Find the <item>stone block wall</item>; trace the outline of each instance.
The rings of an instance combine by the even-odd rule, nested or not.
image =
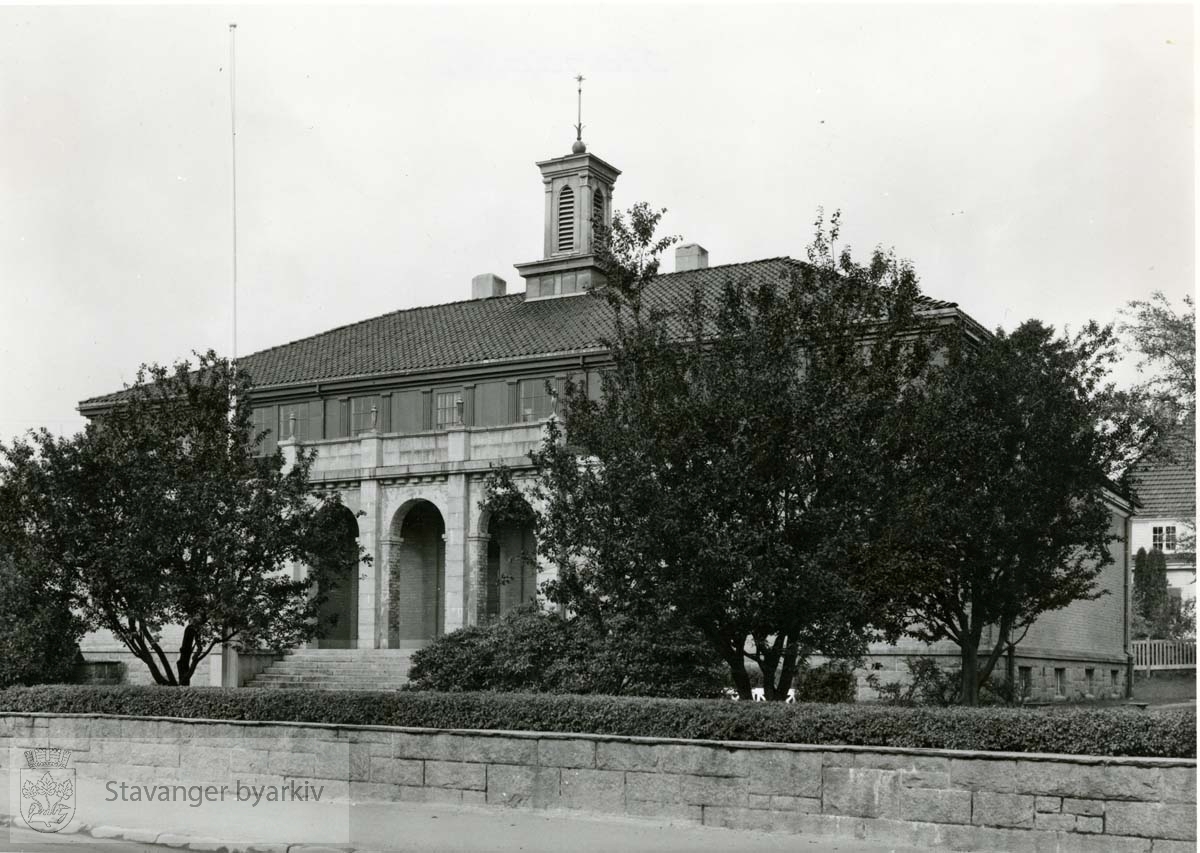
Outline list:
[[[70,748],[82,783],[109,779],[175,781],[184,784],[280,783],[287,780],[319,784],[335,798],[359,802],[418,801],[564,810],[665,819],[706,825],[864,839],[931,849],[1167,853],[1196,850],[1196,761],[737,743],[518,732],[483,732],[318,725],[126,718],[85,715],[4,715],[0,716],[0,760],[7,780],[20,747],[43,746]],[[87,821],[87,804],[80,804],[79,819]]]

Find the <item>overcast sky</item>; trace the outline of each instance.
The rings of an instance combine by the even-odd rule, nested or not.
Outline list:
[[[955,301],[985,326],[1010,328],[1032,316],[1059,326],[1113,320],[1123,303],[1161,289],[1177,300],[1195,284],[1193,26],[1191,6],[890,6],[674,7],[210,7],[0,7],[0,441],[33,426],[75,431],[78,400],[119,389],[144,361],[168,362],[209,346],[228,354],[231,340],[229,21],[237,21],[239,351],[244,354],[396,309],[468,298],[472,275],[494,271],[522,290],[514,265],[542,256],[543,189],[534,161],[567,154],[574,137],[576,73],[584,73],[584,138],[590,150],[622,170],[613,205],[646,201],[669,210],[665,229],[708,248],[712,265],[805,252],[817,206],[843,210],[844,236],[862,257],[879,243],[914,261],[927,294]]]

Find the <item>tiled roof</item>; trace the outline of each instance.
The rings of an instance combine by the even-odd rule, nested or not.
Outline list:
[[[363,376],[396,374],[556,354],[570,354],[596,350],[602,337],[611,331],[611,312],[601,299],[580,297],[526,300],[521,292],[510,295],[401,310],[334,329],[242,357],[239,365],[249,372],[256,386],[288,385]],[[713,297],[730,278],[755,282],[777,281],[800,262],[784,257],[660,275],[646,291],[646,306],[675,304],[698,286]],[[83,401],[82,406],[118,400],[125,392],[117,392]],[[956,307],[954,303],[924,298],[928,310]]]
[[[1132,477],[1137,497],[1141,504],[1138,514],[1144,517],[1186,519],[1194,519],[1196,515],[1196,476],[1194,443],[1186,440],[1180,433],[1167,440],[1171,456],[1169,461],[1158,460],[1138,465]],[[1184,425],[1181,430],[1194,431],[1194,426]]]

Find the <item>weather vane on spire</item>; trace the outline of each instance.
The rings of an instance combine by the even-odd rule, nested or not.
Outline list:
[[[572,148],[573,153],[578,154],[586,152],[586,147],[582,140],[582,120],[581,116],[582,92],[582,83],[585,78],[581,75],[576,75],[576,79],[578,86],[577,94],[578,102],[577,106],[578,108],[577,123],[575,126],[577,133],[577,138]]]

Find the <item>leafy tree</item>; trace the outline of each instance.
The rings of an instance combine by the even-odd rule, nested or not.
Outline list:
[[[0,543],[0,689],[9,685],[65,682],[71,679],[78,654],[78,642],[84,631],[83,622],[72,612],[70,592],[63,588],[54,569],[26,547],[21,547],[11,541]]]
[[[878,250],[867,267],[835,248],[839,218],[819,222],[808,264],[791,264],[782,280],[766,282],[728,280],[718,293],[697,290],[681,299],[654,282],[660,253],[672,241],[654,237],[661,215],[642,204],[615,218],[597,253],[608,283],[597,292],[612,308],[611,362],[597,402],[578,383],[568,383],[560,401],[562,424],[550,422],[543,445],[531,455],[536,472],[531,502],[538,511],[538,549],[559,571],[545,591],[551,599],[601,626],[615,619],[648,619],[663,612],[692,626],[725,662],[740,696],[750,698],[749,659],[762,670],[767,699],[784,699],[800,663],[817,650],[830,657],[853,658],[861,653],[872,626],[889,626],[888,592],[876,587],[878,507],[883,472],[890,466],[878,430],[903,385],[923,370],[929,357],[916,312],[919,290],[912,269]]]
[[[1165,621],[1168,617],[1170,604],[1168,591],[1167,566],[1165,554],[1156,548],[1148,552],[1141,547],[1135,556],[1133,575],[1133,602],[1137,626],[1134,632],[1146,637],[1164,638]]]
[[[897,408],[904,425],[891,433],[906,447],[902,464],[892,469],[887,541],[896,558],[897,589],[907,588],[911,636],[927,642],[950,639],[961,648],[962,703],[978,704],[979,689],[1007,648],[1016,644],[1040,614],[1104,594],[1095,585],[1102,568],[1113,560],[1108,547],[1115,539],[1106,494],[1115,487],[1106,475],[1122,471],[1135,456],[1146,424],[1113,401],[1114,390],[1105,377],[1116,356],[1113,330],[1092,324],[1073,337],[1061,337],[1034,320],[1007,334],[1002,331],[973,347],[952,342],[944,366],[910,388]],[[981,649],[986,626],[996,627],[994,645]]]
[[[1194,465],[1194,434],[1196,394],[1195,357],[1195,314],[1193,297],[1189,294],[1183,297],[1183,308],[1178,310],[1161,291],[1156,291],[1149,300],[1136,300],[1128,303],[1120,330],[1127,338],[1127,347],[1140,355],[1139,370],[1155,372],[1135,389],[1145,408],[1157,414],[1163,422],[1163,434],[1174,434],[1184,447],[1173,454],[1169,446],[1159,446],[1154,449],[1161,454],[1182,456],[1180,461]],[[1177,424],[1182,425],[1183,429],[1169,429]]]
[[[360,561],[358,545],[344,536],[344,512],[335,496],[313,497],[307,477],[316,453],[299,451],[294,465],[286,468],[281,452],[261,456],[258,448],[265,434],[252,429],[248,394],[250,377],[210,351],[192,364],[142,367],[135,382],[107,413],[72,438],[58,438],[44,430],[0,448],[0,507],[13,508],[15,525],[61,573],[62,582],[90,627],[110,630],[146,666],[159,684],[188,685],[199,663],[220,643],[284,648],[318,634],[317,613],[337,574]],[[182,625],[182,638],[174,662],[163,645],[163,630],[169,625]],[[314,567],[304,580],[293,580],[287,566],[294,560]]]

